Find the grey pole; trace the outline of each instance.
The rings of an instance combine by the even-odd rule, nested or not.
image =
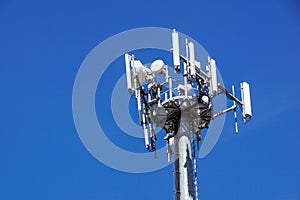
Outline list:
[[[176,151],[178,158],[175,163],[176,185],[176,200],[193,200],[194,198],[193,174],[192,160],[191,135],[192,133],[189,132],[187,127],[189,123],[187,118],[183,117],[182,117],[177,135],[176,144]]]

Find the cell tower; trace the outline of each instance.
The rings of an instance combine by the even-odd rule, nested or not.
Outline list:
[[[175,188],[176,200],[198,200],[196,145],[202,140],[202,136],[201,131],[208,128],[211,120],[230,111],[234,111],[235,123],[235,129],[238,133],[237,117],[236,112],[238,106],[240,106],[242,111],[242,116],[244,123],[248,123],[252,116],[249,84],[244,82],[240,85],[242,99],[240,100],[235,96],[233,85],[231,93],[218,82],[216,63],[214,59],[208,57],[208,63],[204,71],[201,67],[201,63],[195,59],[194,43],[185,38],[185,44],[186,50],[185,55],[180,54],[179,41],[179,36],[177,31],[173,30],[172,35],[172,47],[174,74],[181,79],[175,78],[170,71],[170,67],[161,60],[157,60],[152,63],[150,67],[145,66],[140,61],[135,59],[134,55],[125,54],[125,61],[128,92],[136,98],[139,121],[144,131],[145,147],[150,151],[156,152],[156,138],[155,127],[159,127],[164,129],[166,133],[164,140],[166,140],[167,146],[168,161],[174,158]],[[213,98],[224,93],[233,102],[233,106],[214,114]],[[160,81],[157,77],[163,77]]]

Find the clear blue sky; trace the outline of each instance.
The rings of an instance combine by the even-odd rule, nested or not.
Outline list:
[[[300,200],[300,133],[298,125],[300,109],[299,103],[300,67],[300,3],[296,0],[235,0],[223,1],[219,0],[177,1],[66,1],[2,0],[0,4],[0,104],[0,199],[99,199],[134,200],[173,199],[171,166],[149,174],[129,174],[110,169],[92,157],[81,143],[74,125],[72,114],[72,92],[75,76],[83,60],[94,47],[109,37],[127,29],[149,26],[175,28],[197,40],[217,61],[227,87],[245,80],[251,83],[254,115],[250,124],[241,127],[239,136],[234,135],[233,122],[230,114],[219,141],[209,156],[199,162],[199,187],[201,200],[239,199]]]

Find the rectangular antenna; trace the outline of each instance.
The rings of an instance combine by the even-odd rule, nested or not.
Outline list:
[[[172,44],[173,50],[172,48],[173,52],[173,59],[174,69],[179,68],[180,68],[180,60],[179,45],[179,40],[178,31],[177,33],[175,29],[174,29],[172,33]]]
[[[213,94],[213,95],[217,93],[218,89],[217,80],[217,74],[216,63],[214,59],[210,59],[210,74],[211,78],[210,76],[211,84],[210,83],[211,87],[211,94]]]
[[[195,66],[197,69],[197,71],[198,69],[200,73],[201,70],[201,65],[200,61],[196,61],[195,59]]]
[[[133,62],[133,66],[136,71],[136,73],[138,80],[138,84],[141,84],[137,86],[140,87],[138,86],[142,85],[143,82],[145,82],[146,78],[145,76],[144,67],[140,60],[134,60]]]
[[[130,63],[131,57],[130,55],[126,53],[125,56],[126,73],[127,83],[128,92],[131,94],[132,92],[132,85],[131,74],[131,70]]]
[[[141,103],[140,90],[136,90],[136,95],[138,110],[138,115],[140,124],[144,123],[143,122],[142,114]]]
[[[195,69],[195,57],[194,44],[191,42],[188,43],[190,58],[190,72],[192,77],[195,77],[196,70]]]
[[[241,89],[243,108],[243,114],[244,122],[246,122],[246,119],[251,119],[252,115],[251,103],[250,90],[249,84],[247,82],[243,82],[242,84],[241,82]]]

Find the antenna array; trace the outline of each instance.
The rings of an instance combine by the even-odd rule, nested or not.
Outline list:
[[[169,66],[165,64],[162,60],[156,60],[151,64],[150,68],[142,64],[141,61],[135,59],[134,55],[125,54],[125,59],[127,83],[128,92],[136,98],[139,121],[144,131],[145,147],[150,151],[156,152],[156,138],[155,127],[160,127],[164,129],[166,133],[164,138],[168,146],[167,150],[169,162],[172,155],[179,160],[175,167],[176,175],[176,186],[180,185],[179,189],[176,189],[176,199],[195,199],[197,195],[192,192],[193,181],[197,180],[196,173],[196,160],[191,161],[195,155],[195,151],[191,147],[195,148],[194,142],[192,145],[191,138],[195,137],[197,142],[200,142],[202,138],[201,131],[208,128],[211,121],[219,116],[234,110],[235,126],[236,133],[238,132],[237,115],[236,111],[238,106],[241,108],[243,122],[247,123],[252,117],[250,90],[248,82],[242,82],[240,86],[242,99],[240,100],[235,96],[234,85],[231,92],[218,82],[216,62],[213,58],[207,57],[208,61],[204,71],[201,67],[201,63],[196,58],[194,43],[185,38],[185,55],[180,54],[179,39],[179,34],[174,29],[172,33],[172,44],[173,64],[174,74],[182,75],[180,79],[176,79],[172,74]],[[233,106],[214,114],[213,98],[222,94],[226,95],[233,102]],[[158,82],[157,77],[163,77],[163,81]],[[189,170],[186,164],[190,162],[190,166]],[[194,177],[189,176],[194,173]]]

